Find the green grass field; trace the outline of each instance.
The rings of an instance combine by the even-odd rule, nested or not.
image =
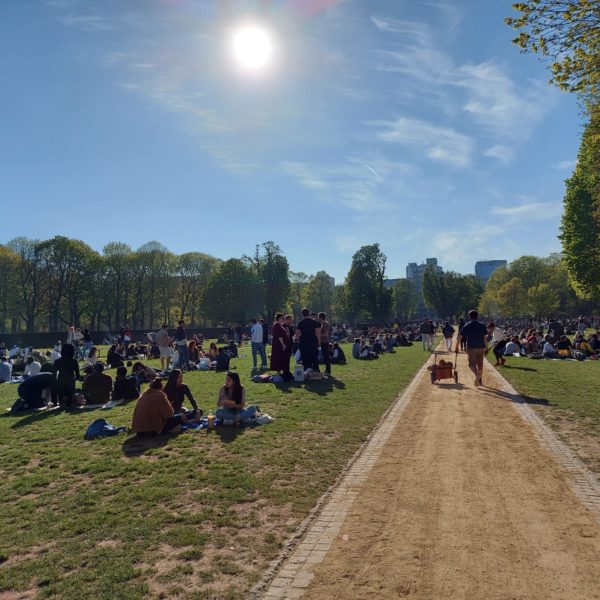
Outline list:
[[[600,396],[598,389],[600,378],[600,361],[591,361],[535,360],[511,357],[499,371],[537,410],[541,412],[548,422],[596,473],[600,473]]]
[[[17,385],[0,385],[0,494],[3,499],[0,519],[0,591],[20,592],[10,596],[71,599],[204,598],[243,598],[319,498],[332,483],[399,393],[429,355],[418,344],[371,362],[351,360],[346,366],[333,367],[334,378],[305,384],[255,384],[250,381],[250,349],[244,348],[242,357],[233,361],[247,388],[248,404],[258,404],[275,419],[271,424],[254,428],[224,428],[145,440],[144,446],[130,434],[84,442],[83,434],[91,421],[102,416],[115,425],[130,425],[134,402],[108,411],[49,411],[11,416],[5,411],[17,398]],[[184,377],[204,411],[213,408],[225,374],[212,372],[192,372]]]

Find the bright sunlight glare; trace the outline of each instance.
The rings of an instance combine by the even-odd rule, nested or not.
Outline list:
[[[233,36],[233,55],[238,64],[247,70],[254,71],[260,71],[267,67],[271,61],[273,56],[274,47],[272,38],[265,30],[255,26],[246,26],[236,31]]]

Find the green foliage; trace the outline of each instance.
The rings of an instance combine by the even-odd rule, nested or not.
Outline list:
[[[575,314],[589,311],[590,307],[583,307],[577,299],[569,280],[563,259],[560,255],[552,255],[546,258],[527,256],[520,257],[508,265],[495,271],[489,279],[479,304],[479,313],[491,316],[515,317],[529,315],[541,318],[550,316],[556,313],[567,314]]]
[[[530,314],[537,318],[542,318],[555,313],[559,307],[560,301],[558,294],[546,283],[542,283],[538,285],[530,287],[527,291],[527,301]]]
[[[287,259],[281,252],[280,247],[271,241],[256,246],[255,254],[253,258],[245,257],[246,262],[254,268],[260,285],[260,296],[261,306],[259,310],[270,323],[276,312],[285,309],[290,292],[289,265]]]
[[[403,321],[408,321],[413,317],[417,309],[417,297],[416,288],[413,282],[407,279],[401,279],[394,283],[392,290],[392,295],[393,309],[396,317]]]
[[[600,3],[596,0],[530,0],[513,4],[513,8],[518,12],[519,16],[506,18],[505,22],[519,32],[513,42],[526,52],[538,53],[553,60],[551,67],[552,75],[551,82],[562,89],[580,94],[592,104],[597,104],[600,99]]]
[[[478,304],[483,290],[478,279],[472,275],[463,275],[453,272],[438,273],[430,266],[425,271],[423,277],[423,294],[426,305],[435,310],[440,318],[457,318]]]
[[[564,262],[575,290],[581,298],[600,299],[600,107],[597,107],[592,113],[583,135],[578,157],[578,162],[572,177],[566,181],[566,190],[560,238],[563,244]]]
[[[380,250],[378,243],[361,247],[353,256],[352,263],[346,282],[348,308],[354,313],[355,317],[364,318],[378,322],[382,322],[389,316],[391,307],[391,290],[384,285],[385,277],[385,268],[387,257]]]
[[[329,317],[332,313],[332,309],[335,289],[335,284],[333,278],[324,271],[320,271],[310,278],[305,291],[305,295],[306,305],[316,312],[324,311]]]
[[[254,269],[241,259],[230,259],[221,263],[211,274],[205,288],[202,300],[202,309],[204,314],[215,322],[247,324],[249,319],[258,315],[262,305],[262,295],[260,287],[260,282]]]

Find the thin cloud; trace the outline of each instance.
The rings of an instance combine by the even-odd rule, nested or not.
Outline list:
[[[380,130],[375,134],[380,140],[390,143],[396,143],[418,149],[430,159],[447,163],[455,167],[464,168],[470,166],[473,149],[473,140],[469,137],[450,128],[436,125],[416,119],[402,117],[392,121],[379,121],[369,123]]]
[[[505,165],[510,165],[514,161],[515,157],[514,151],[510,148],[504,145],[499,144],[489,148],[485,152],[484,150],[484,155],[488,157],[497,159],[501,163]]]
[[[512,219],[531,221],[541,221],[553,219],[561,215],[563,210],[562,202],[530,202],[512,207],[495,206],[490,209],[491,214]]]
[[[577,160],[564,160],[566,161],[561,161],[553,165],[554,170],[571,170],[575,168],[577,164]]]
[[[59,16],[58,20],[65,25],[71,27],[75,27],[84,31],[107,31],[113,29],[113,25],[107,19],[100,15],[95,14],[89,15],[80,15],[68,14],[70,15]]]

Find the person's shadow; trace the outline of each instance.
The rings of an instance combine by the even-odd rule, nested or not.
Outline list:
[[[308,392],[320,395],[326,395],[332,392],[336,389],[345,389],[345,383],[331,376],[329,378],[323,379],[310,380],[306,381],[304,387]]]
[[[163,447],[168,444],[173,435],[159,435],[148,437],[141,437],[137,435],[134,435],[123,442],[122,449],[123,454],[129,457],[138,457],[150,450]]]
[[[484,395],[501,399],[509,400],[509,401],[520,404],[529,404],[545,406],[549,406],[550,402],[546,399],[526,396],[489,388],[488,389],[482,390]]]

